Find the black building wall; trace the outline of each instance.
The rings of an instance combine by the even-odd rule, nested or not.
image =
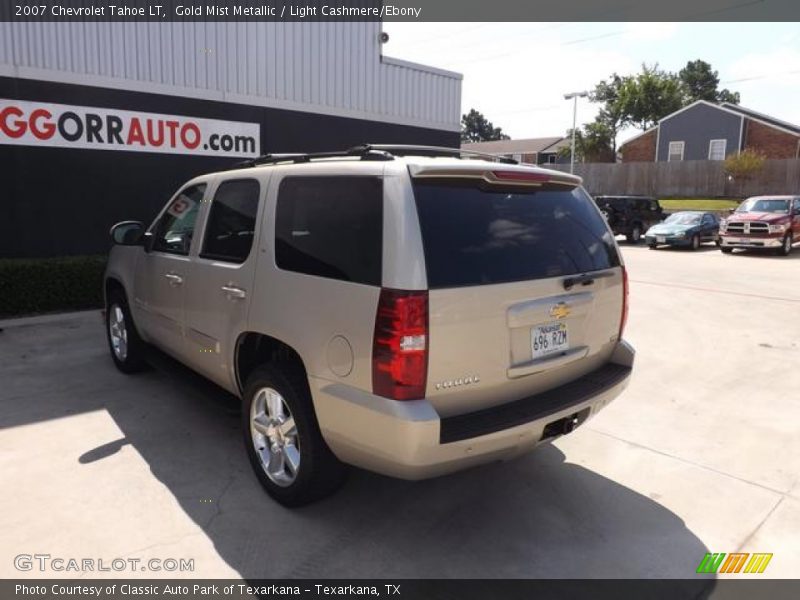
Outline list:
[[[172,154],[0,145],[0,258],[37,257],[104,253],[109,249],[108,232],[111,225],[125,218],[149,222],[183,182],[201,174],[228,168],[243,159]],[[365,142],[459,146],[459,133],[380,122],[155,94],[0,77],[0,98],[14,99],[259,123],[261,134],[261,152],[303,152],[337,150]]]

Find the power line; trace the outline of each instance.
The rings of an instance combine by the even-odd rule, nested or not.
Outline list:
[[[793,74],[800,74],[800,69],[794,69],[796,70],[791,70],[761,75],[757,75],[753,76],[736,79],[721,81],[720,84],[726,84],[739,83],[758,80],[767,79],[779,76]]]
[[[558,45],[571,45],[604,38],[612,37],[628,33],[627,31],[617,31],[590,37],[582,38],[562,43]]]
[[[552,105],[550,106],[545,106],[533,107],[500,111],[493,111],[492,115],[507,115],[525,113],[532,112],[536,112],[560,109],[563,107],[560,105]]]

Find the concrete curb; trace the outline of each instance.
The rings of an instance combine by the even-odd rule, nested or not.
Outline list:
[[[102,315],[102,309],[93,309],[90,310],[51,314],[7,319],[4,320],[0,319],[0,330],[16,327],[40,325],[79,320],[83,319],[92,314]]]

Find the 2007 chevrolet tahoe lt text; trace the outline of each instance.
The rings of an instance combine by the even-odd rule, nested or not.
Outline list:
[[[344,479],[346,463],[399,478],[420,479],[518,455],[551,438],[569,432],[620,394],[629,381],[635,353],[622,337],[627,315],[627,275],[611,231],[577,177],[444,148],[364,145],[341,153],[262,156],[234,170],[197,177],[181,188],[146,230],[140,222],[125,221],[111,228],[114,241],[105,277],[107,334],[113,361],[126,374],[143,369],[148,345],[156,346],[243,400],[242,425],[248,455],[259,481],[276,501],[293,507],[331,494]]]

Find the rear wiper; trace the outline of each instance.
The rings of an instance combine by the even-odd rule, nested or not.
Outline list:
[[[596,279],[613,276],[613,271],[605,271],[605,272],[575,275],[566,278],[562,281],[565,290],[569,290],[578,284],[585,286],[592,285]]]

